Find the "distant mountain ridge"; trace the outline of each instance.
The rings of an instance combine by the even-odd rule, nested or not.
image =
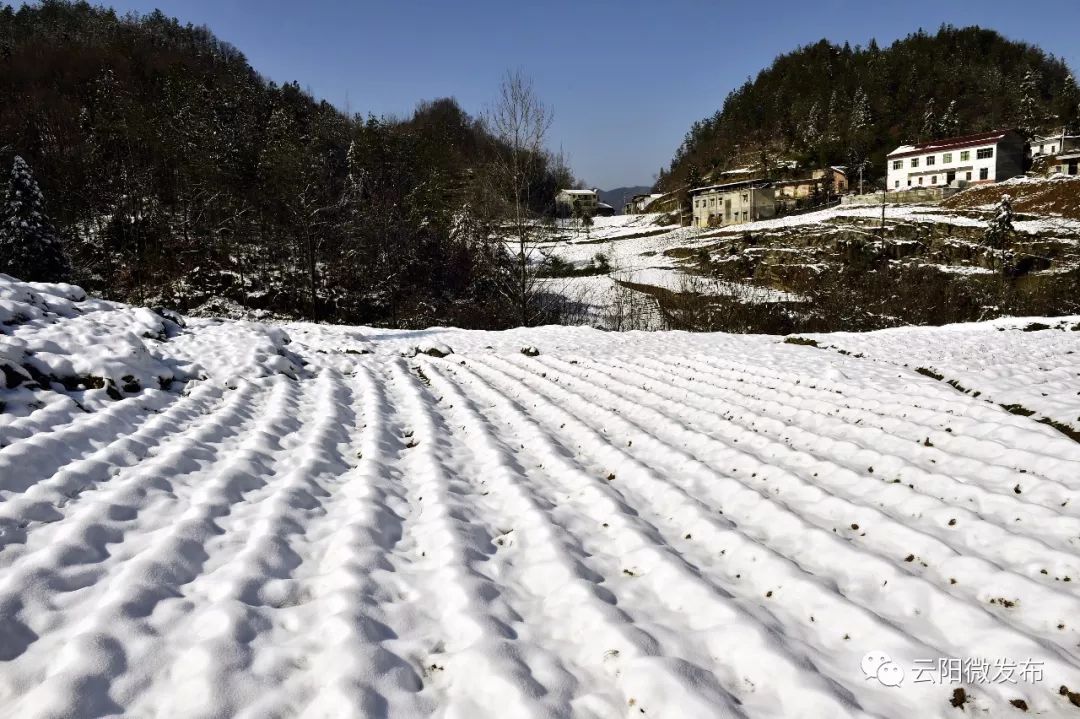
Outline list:
[[[620,187],[609,190],[601,190],[598,195],[600,201],[610,205],[615,209],[616,213],[621,214],[624,204],[629,201],[633,195],[649,193],[651,190],[651,186],[629,186],[625,187]]]

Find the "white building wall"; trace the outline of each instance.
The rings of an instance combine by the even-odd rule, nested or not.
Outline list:
[[[889,191],[900,191],[922,187],[937,187],[947,185],[948,172],[956,172],[956,179],[972,182],[997,182],[998,153],[1000,149],[997,145],[992,144],[952,150],[928,152],[923,154],[887,159],[887,181]],[[994,152],[990,158],[978,158],[979,149],[990,149]],[[927,164],[929,158],[933,158],[934,165]],[[913,167],[912,160],[917,160],[917,164]],[[968,153],[967,159],[963,159],[964,153]],[[900,168],[895,167],[896,163],[900,163]]]
[[[775,216],[775,196],[773,188],[758,188],[743,188],[732,190],[707,190],[695,194],[692,199],[693,225],[700,228],[710,227],[710,220],[714,220],[716,224],[723,226],[738,224]]]

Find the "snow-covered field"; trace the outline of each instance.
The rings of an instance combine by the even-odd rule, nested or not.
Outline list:
[[[185,327],[156,313],[84,298],[77,288],[25,284],[0,277],[0,540],[0,715],[16,717],[102,716],[801,717],[1078,716],[1080,706],[1080,444],[1039,419],[1080,428],[1080,318],[1033,320],[815,336],[816,347],[775,337],[630,332],[551,327],[495,333],[446,329],[415,331],[188,319]]]
[[[840,205],[826,209],[741,224],[725,228],[698,228],[659,224],[664,216],[651,214],[597,218],[588,232],[575,221],[565,221],[532,256],[537,264],[546,257],[556,257],[577,268],[588,267],[598,253],[604,255],[612,270],[606,275],[551,282],[548,288],[586,306],[590,325],[608,328],[618,323],[611,322],[612,306],[625,299],[626,284],[684,294],[737,298],[743,303],[803,301],[804,297],[753,281],[717,281],[701,275],[697,262],[700,253],[721,264],[772,255],[774,264],[783,252],[791,255],[782,264],[815,273],[828,266],[821,263],[822,238],[841,233],[862,233],[873,240],[883,208],[873,205]],[[934,205],[889,205],[885,207],[886,229],[894,233],[898,226],[932,228],[937,232],[977,230],[986,226],[986,218],[971,210],[962,211]],[[1014,221],[1019,238],[1053,238],[1053,243],[1074,246],[1080,233],[1080,222],[1047,213]],[[958,237],[951,239],[952,246],[969,249],[956,253],[960,264],[950,264],[937,257],[928,260],[943,272],[953,274],[989,274],[993,270],[970,263],[970,249],[980,247],[975,241]],[[756,239],[734,254],[716,247],[748,235]],[[663,319],[656,311],[654,319],[636,326],[642,329],[664,329]],[[1071,271],[1072,259],[1042,272],[1050,273]],[[1039,259],[1047,251],[1040,246],[1032,250]],[[815,238],[806,246],[804,236]],[[633,292],[647,298],[647,292]]]

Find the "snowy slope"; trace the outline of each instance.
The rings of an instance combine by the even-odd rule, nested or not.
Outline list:
[[[439,328],[423,331],[189,320],[183,327],[156,314],[82,298],[75,288],[31,287],[0,277],[5,319],[0,346],[8,389],[0,389],[0,702],[5,716],[45,716],[842,717],[1019,716],[1023,713],[1080,717],[1080,627],[1080,445],[1055,428],[1001,408],[1018,396],[1034,410],[1067,420],[1080,386],[1080,319],[1045,321],[1062,329],[1023,332],[1029,320],[856,335],[820,335],[816,347],[772,337],[600,331],[552,327],[493,333]],[[917,660],[978,658],[1040,664],[1039,681],[914,681]],[[157,378],[130,388],[38,386],[71,367],[83,378]],[[864,657],[884,653],[908,673],[898,687],[865,677]],[[1039,405],[1015,372],[1037,366],[1058,399]],[[979,398],[915,370],[918,366],[971,381]]]

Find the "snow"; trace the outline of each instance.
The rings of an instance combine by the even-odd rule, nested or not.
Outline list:
[[[1080,690],[1080,444],[1040,419],[1080,428],[1080,317],[1002,320],[987,323],[812,336],[816,346],[770,337],[545,327],[492,332],[439,328],[418,331],[198,319],[168,325],[155,313],[82,297],[74,288],[28,285],[0,276],[11,319],[0,327],[0,358],[13,373],[43,353],[106,377],[171,371],[171,385],[148,384],[117,399],[24,380],[0,393],[0,704],[8,716],[801,717],[954,717],[953,689],[966,688],[965,716],[1012,717],[1021,698],[1035,715],[1066,716],[1077,711],[1058,687]],[[1040,662],[1041,682],[913,682],[913,662],[938,657]],[[909,672],[899,687],[867,679],[861,667],[870,654],[886,654]]]

